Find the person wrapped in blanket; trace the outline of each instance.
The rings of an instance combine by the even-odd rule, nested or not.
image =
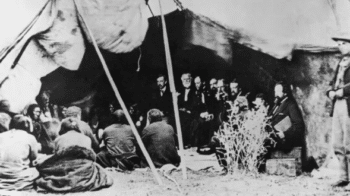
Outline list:
[[[79,126],[79,120],[75,118],[70,117],[63,120],[59,134],[60,136],[54,141],[54,154],[41,160],[39,158],[36,163],[37,170],[40,172],[40,178],[36,180],[36,183],[39,191],[43,190],[57,192],[68,192],[91,191],[111,186],[113,182],[112,178],[108,175],[102,167],[96,163],[96,155],[92,148],[92,142],[90,138],[82,133]]]
[[[30,134],[32,125],[30,119],[22,115],[15,115],[12,120],[8,114],[4,113],[0,113],[0,189],[7,190],[27,190],[33,188],[34,180],[39,177],[39,173],[33,165],[33,161],[37,158],[39,145],[36,140],[34,136]]]

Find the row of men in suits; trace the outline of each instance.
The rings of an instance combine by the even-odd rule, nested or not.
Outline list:
[[[236,98],[242,95],[242,90],[237,81],[234,80],[228,83],[223,79],[218,80],[214,78],[210,80],[209,87],[204,86],[200,76],[198,76],[193,79],[191,73],[183,73],[181,77],[182,86],[181,90],[177,93],[177,98],[184,143],[185,147],[194,146],[201,146],[209,143],[211,137],[221,124],[222,122],[227,120],[228,110],[231,108],[229,102],[233,103]],[[270,107],[268,114],[272,127],[276,125],[282,120],[288,116],[291,121],[291,126],[288,130],[280,131],[275,130],[278,143],[278,148],[289,150],[294,147],[299,146],[304,146],[304,140],[305,126],[301,112],[297,104],[292,95],[290,87],[285,83],[279,82],[275,84],[275,102],[273,107]],[[162,111],[171,125],[175,125],[172,99],[172,95],[168,86],[167,76],[160,74],[157,78],[158,91],[154,94],[152,107],[156,108]],[[261,96],[256,99],[263,99]]]
[[[201,146],[207,144],[213,134],[217,129],[223,120],[220,116],[229,108],[225,103],[229,100],[233,100],[241,93],[241,89],[236,81],[231,82],[230,85],[226,84],[225,80],[223,79],[218,80],[214,78],[210,80],[208,88],[199,75],[193,79],[191,73],[185,73],[181,75],[182,89],[177,93],[177,97],[184,143],[185,147],[196,146]],[[163,75],[159,75],[157,78],[157,82],[158,90],[153,94],[151,107],[161,110],[164,114],[167,121],[174,126],[175,124],[172,99],[172,95],[168,86],[167,76]]]

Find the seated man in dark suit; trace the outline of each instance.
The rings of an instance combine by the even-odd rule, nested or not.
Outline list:
[[[162,120],[162,116],[163,116],[162,112],[157,109],[152,109],[147,113],[148,119],[150,124],[144,128],[141,134],[141,137],[147,151],[156,168],[160,168],[166,164],[172,164],[179,167],[180,161],[180,157],[177,152],[175,141],[175,133],[172,126],[171,126]],[[145,158],[142,158],[141,167],[147,166],[147,162],[146,162]],[[143,157],[142,155],[139,156]]]
[[[297,147],[304,147],[305,141],[305,125],[303,119],[302,114],[293,96],[292,96],[290,87],[286,84],[282,82],[279,82],[275,84],[274,92],[275,90],[275,104],[269,112],[270,119],[271,125],[274,130],[275,134],[275,138],[276,144],[275,149],[281,150],[288,151],[292,150],[292,148]],[[278,129],[283,121],[289,123],[290,119],[290,126],[284,130],[278,130]]]
[[[192,77],[190,73],[183,73],[181,77],[183,88],[178,97],[178,104],[181,123],[181,127],[183,135],[183,140],[185,148],[187,148],[191,146],[191,137],[193,133],[192,134],[191,124],[193,120],[193,116],[192,111],[193,113],[194,100],[195,94],[194,96],[195,91],[192,86]]]
[[[195,146],[200,147],[209,143],[211,137],[212,137],[213,133],[210,133],[211,129],[211,123],[213,119],[213,114],[210,114],[208,108],[207,101],[200,76],[195,77],[195,85],[193,103],[193,108],[192,112],[193,120],[191,124],[192,133],[191,140],[191,146]]]
[[[159,74],[157,78],[157,84],[158,88],[155,92],[153,96],[153,108],[156,108],[163,112],[164,115],[167,116],[173,113],[172,96],[170,90],[170,89],[168,86],[168,81],[166,76],[162,74]]]

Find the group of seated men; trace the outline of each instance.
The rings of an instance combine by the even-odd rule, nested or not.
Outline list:
[[[305,146],[305,126],[301,112],[291,92],[291,87],[284,82],[277,82],[274,87],[274,93],[275,99],[273,107],[268,107],[265,96],[261,93],[257,94],[253,103],[254,107],[250,108],[247,97],[250,93],[243,93],[239,84],[235,79],[228,83],[224,79],[218,79],[212,78],[209,82],[209,87],[198,75],[193,79],[191,73],[183,73],[181,77],[182,86],[181,90],[177,92],[177,98],[180,117],[181,127],[185,149],[191,147],[198,147],[197,152],[206,154],[214,152],[213,148],[208,151],[202,151],[208,147],[213,147],[212,141],[212,137],[219,128],[222,123],[228,120],[229,115],[236,115],[241,114],[250,109],[254,111],[263,109],[273,130],[269,130],[272,134],[276,143],[272,149],[269,144],[269,150],[278,149],[288,151],[297,146]],[[153,96],[153,103],[151,107],[160,109],[164,113],[166,121],[173,126],[175,125],[172,102],[172,96],[168,84],[166,75],[158,75],[157,80],[158,89]],[[286,118],[290,119],[291,125],[287,130],[275,130],[277,124]],[[236,107],[236,111],[232,112]]]
[[[87,123],[81,120],[81,108],[74,106],[68,107],[64,113],[64,117],[61,121],[53,118],[43,122],[42,111],[38,104],[30,105],[25,115],[11,113],[8,109],[6,100],[0,100],[0,169],[0,189],[11,190],[26,190],[35,187],[39,190],[58,192],[66,192],[89,191],[111,186],[114,181],[103,168],[113,167],[123,171],[149,166],[137,143],[134,135],[126,120],[124,112],[119,109],[114,111],[111,115],[111,120],[108,126],[104,129],[98,138]],[[148,112],[148,125],[141,131],[141,138],[155,166],[159,168],[166,164],[172,164],[176,166],[180,165],[180,157],[177,152],[175,141],[175,133],[172,127],[162,120],[163,114],[159,109],[153,109]]]
[[[177,93],[178,106],[180,115],[181,127],[183,135],[183,140],[185,148],[194,147],[200,147],[208,144],[213,134],[218,128],[222,121],[225,115],[225,111],[228,109],[226,104],[227,100],[233,102],[237,96],[241,94],[241,90],[236,81],[231,81],[229,89],[224,79],[218,80],[214,78],[210,80],[210,85],[208,88],[199,75],[194,78],[194,86],[192,77],[190,73],[185,73],[181,75],[182,87]],[[159,75],[157,78],[157,84],[158,88],[156,92],[153,93],[151,105],[152,108],[156,108],[162,111],[168,123],[174,126],[175,122],[173,108],[172,95],[168,86],[167,76],[163,75]]]

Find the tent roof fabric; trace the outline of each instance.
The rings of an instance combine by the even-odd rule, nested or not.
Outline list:
[[[219,0],[215,1],[209,0],[181,0],[184,7],[192,11],[199,16],[205,17],[210,21],[214,21],[228,29],[228,32],[234,41],[247,46],[251,48],[268,54],[278,59],[285,58],[291,58],[292,50],[303,50],[313,52],[336,51],[336,43],[330,38],[340,30],[350,31],[350,4],[349,0],[282,0]],[[166,11],[175,10],[176,6],[173,0],[165,0],[167,5]],[[157,14],[158,6],[156,0],[149,1],[153,12]]]

